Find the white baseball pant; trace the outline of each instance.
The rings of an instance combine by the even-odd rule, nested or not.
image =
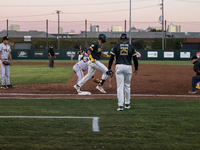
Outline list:
[[[116,74],[117,88],[118,105],[119,106],[123,106],[124,102],[125,99],[125,104],[130,104],[130,86],[132,75],[132,66],[130,65],[117,64],[116,67],[116,71],[115,69]]]
[[[97,59],[95,63],[91,63],[93,62],[89,61],[88,64],[89,67],[87,75],[77,84],[81,87],[90,79],[91,79],[94,74],[96,70],[97,69],[103,72],[102,78],[100,79],[105,80],[106,80],[108,76],[106,73],[108,70],[106,66],[99,61]]]
[[[5,77],[6,79],[6,84],[9,85],[10,85],[10,74],[9,65],[4,65],[2,61],[0,61],[0,65],[1,77],[1,85],[5,85]]]
[[[79,56],[78,54],[78,61],[81,61],[81,58],[84,56],[80,54]]]
[[[77,83],[77,84],[81,81],[84,76],[84,74],[81,68],[82,67],[78,67],[80,66],[76,64],[76,65],[73,66],[73,70],[76,74],[78,78]]]

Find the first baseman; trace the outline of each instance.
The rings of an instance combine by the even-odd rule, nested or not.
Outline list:
[[[88,62],[89,58],[87,57],[83,57],[82,60],[81,60],[73,66],[73,70],[76,74],[78,78],[77,83],[77,84],[83,79],[84,75],[84,71],[87,71],[88,69]]]
[[[128,109],[130,108],[130,85],[132,76],[132,64],[131,59],[133,58],[135,69],[135,70],[133,73],[133,75],[136,75],[138,70],[138,65],[137,54],[135,48],[131,45],[127,43],[127,35],[126,33],[122,33],[120,37],[120,43],[116,44],[111,51],[111,57],[109,61],[109,65],[108,69],[110,70],[115,56],[116,58],[116,65],[115,69],[117,85],[117,90],[118,104],[119,108],[116,110],[121,111],[123,110],[124,100],[125,102],[125,108]]]
[[[93,76],[96,70],[97,69],[103,72],[103,74],[100,82],[96,87],[100,92],[105,93],[106,93],[102,86],[105,81],[106,80],[108,75],[107,74],[108,70],[106,66],[99,61],[102,58],[100,57],[104,57],[109,58],[111,56],[103,54],[102,44],[106,42],[106,38],[107,39],[105,34],[99,34],[98,41],[93,43],[90,47],[87,52],[89,56],[90,60],[88,63],[89,67],[87,75],[81,80],[78,84],[74,85],[74,87],[77,91],[77,92],[81,93],[81,92],[80,88]]]
[[[13,66],[12,65],[12,57],[10,51],[11,53],[11,49],[9,45],[8,44],[8,40],[9,40],[7,36],[4,36],[2,42],[4,42],[0,44],[0,62],[1,78],[1,87],[2,89],[13,88],[13,87],[10,82],[10,74],[9,65]],[[10,60],[10,62],[8,62],[8,57]],[[5,83],[5,77],[6,79],[6,84]],[[7,84],[7,87],[6,85]]]
[[[200,83],[200,62],[198,60],[197,56],[192,56],[190,59],[190,61],[194,64],[194,68],[193,68],[196,73],[196,75],[192,77],[192,90],[188,92],[190,93],[188,94],[196,94],[197,93],[196,90],[196,85],[199,81]]]

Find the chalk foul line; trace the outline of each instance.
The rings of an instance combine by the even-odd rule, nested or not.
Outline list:
[[[94,132],[98,132],[100,131],[99,129],[99,125],[98,123],[99,117],[82,117],[66,116],[0,116],[0,118],[8,118],[6,119],[11,118],[27,118],[32,119],[30,118],[37,119],[92,119],[92,128]]]
[[[173,97],[188,98],[186,97],[191,98],[200,98],[200,95],[169,95],[165,94],[167,95],[161,94],[131,94],[131,97]],[[37,94],[21,93],[0,93],[0,96],[79,96],[76,94]],[[103,97],[112,96],[117,96],[117,94],[91,94],[91,96],[105,96]],[[82,96],[80,95],[79,95],[80,97]]]

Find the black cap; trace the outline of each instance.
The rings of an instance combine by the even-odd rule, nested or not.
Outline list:
[[[10,39],[6,36],[4,36],[2,40],[3,43],[4,40],[8,40]]]
[[[122,33],[120,36],[120,39],[127,39],[127,34],[126,33]]]
[[[50,45],[50,47],[53,47],[53,45]]]
[[[191,55],[190,60],[197,59],[199,58],[196,56],[192,56]]]

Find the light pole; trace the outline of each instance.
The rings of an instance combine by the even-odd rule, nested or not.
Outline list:
[[[129,44],[131,44],[131,0],[130,1],[130,14],[129,18],[130,16],[129,21]]]
[[[162,7],[162,50],[166,49],[164,47],[164,0],[162,0],[162,5],[161,3]]]
[[[60,27],[60,12],[62,11],[58,11],[58,9],[56,13],[58,14],[58,49],[60,49],[60,35],[59,31]]]

